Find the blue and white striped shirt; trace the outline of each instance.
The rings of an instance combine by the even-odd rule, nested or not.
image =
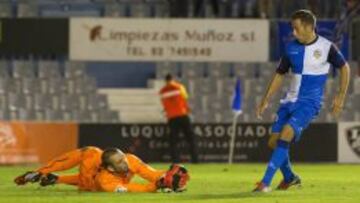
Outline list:
[[[328,73],[331,65],[336,68],[342,67],[346,62],[343,56],[338,49],[333,43],[321,36],[317,36],[315,40],[308,44],[302,44],[296,40],[289,43],[286,48],[286,52],[280,61],[280,63],[277,69],[277,73],[284,74],[290,71],[292,79],[290,86],[285,98],[281,100],[282,103],[302,101],[306,102],[310,102],[316,106],[320,107],[327,78]]]

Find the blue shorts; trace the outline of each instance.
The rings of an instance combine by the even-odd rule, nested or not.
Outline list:
[[[296,103],[288,102],[290,103],[281,104],[281,105],[278,110],[276,119],[272,126],[272,132],[275,133],[280,133],[285,125],[289,125],[293,128],[295,135],[295,141],[298,141],[300,139],[302,131],[307,128],[311,121],[315,118],[319,111],[319,108],[315,107],[312,105],[307,103],[301,102],[294,102]]]

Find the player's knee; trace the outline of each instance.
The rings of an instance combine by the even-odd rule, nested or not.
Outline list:
[[[282,131],[281,130],[280,139],[281,140],[288,142],[291,142],[293,140],[294,136],[294,130],[292,126],[290,125],[285,125]]]

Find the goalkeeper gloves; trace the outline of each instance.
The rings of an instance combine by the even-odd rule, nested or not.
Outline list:
[[[165,192],[172,192],[170,191],[178,192],[182,192],[186,190],[186,186],[188,181],[189,181],[190,177],[187,170],[184,166],[176,164],[172,164],[169,169],[164,175],[158,182],[158,188]]]

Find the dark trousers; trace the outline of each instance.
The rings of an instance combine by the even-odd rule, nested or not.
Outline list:
[[[205,4],[204,6],[204,0],[195,0],[194,3],[194,15],[195,17],[202,16],[202,14],[201,14],[204,8],[205,10],[206,6]],[[217,16],[219,15],[219,4],[218,0],[211,0],[211,3],[213,10],[214,15]]]
[[[183,133],[185,138],[187,141],[189,145],[190,149],[191,160],[194,164],[198,162],[197,138],[193,132],[190,120],[190,118],[186,115],[187,116],[183,116],[169,119],[168,124],[170,128],[170,135],[169,139],[170,145],[170,151],[173,163],[179,163],[180,161],[180,153],[178,149],[177,145],[179,142],[180,134]]]
[[[179,18],[184,18],[188,17],[188,10],[189,4],[188,0],[168,0],[170,9],[170,17]]]

